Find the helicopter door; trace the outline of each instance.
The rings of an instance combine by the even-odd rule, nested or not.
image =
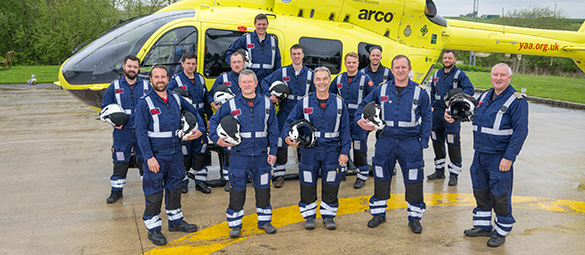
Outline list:
[[[197,29],[192,26],[185,26],[172,29],[159,38],[155,44],[150,49],[143,60],[142,67],[146,67],[145,70],[149,70],[156,65],[164,65],[169,71],[169,77],[176,73],[182,71],[180,63],[183,54],[190,52],[196,52],[198,39]]]

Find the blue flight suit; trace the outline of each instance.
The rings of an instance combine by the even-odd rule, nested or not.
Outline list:
[[[431,137],[435,154],[434,162],[436,172],[445,173],[446,160],[445,143],[446,140],[451,162],[447,166],[451,175],[460,175],[462,165],[461,161],[460,134],[460,122],[448,123],[444,118],[444,114],[447,107],[445,103],[445,97],[450,90],[456,88],[463,88],[463,93],[474,96],[474,88],[466,73],[454,66],[448,73],[444,73],[444,68],[439,69],[432,77],[431,88],[431,107],[433,108]]]
[[[299,163],[299,177],[301,189],[301,199],[299,203],[300,212],[304,218],[315,217],[317,209],[317,195],[316,190],[317,180],[320,176],[322,180],[322,202],[320,206],[320,211],[323,218],[335,217],[338,209],[338,191],[341,179],[341,171],[344,166],[340,166],[338,160],[340,154],[349,155],[351,144],[349,122],[349,114],[342,98],[332,93],[328,97],[325,108],[320,105],[315,91],[302,98],[292,110],[284,125],[281,135],[283,139],[289,136],[290,126],[294,121],[304,118],[310,122],[316,130],[317,139],[313,147],[301,149],[301,159]]]
[[[358,71],[355,77],[349,82],[347,72],[338,75],[330,84],[330,92],[340,95],[344,100],[348,109],[350,129],[354,152],[353,163],[359,170],[357,177],[365,182],[368,179],[370,168],[367,164],[367,140],[368,132],[357,125],[357,121],[361,118],[361,114],[356,116],[356,110],[358,106],[369,93],[376,87],[371,79],[367,74]]]
[[[167,90],[168,99],[166,103],[153,89],[137,102],[136,129],[138,143],[144,155],[144,167],[143,189],[145,196],[145,208],[143,219],[149,231],[161,229],[161,221],[159,217],[164,188],[165,192],[165,206],[169,225],[176,225],[182,222],[183,216],[181,210],[181,182],[186,175],[184,167],[180,139],[176,134],[181,127],[181,110],[188,111],[196,115],[200,132],[205,133],[205,123],[198,113],[197,109],[190,104],[177,93]],[[159,172],[155,173],[149,170],[147,160],[154,156],[160,165]]]
[[[112,147],[113,169],[113,175],[110,177],[112,190],[122,191],[125,183],[131,155],[133,147],[136,154],[136,165],[140,170],[142,177],[142,154],[136,140],[135,131],[135,110],[138,100],[152,88],[148,81],[137,78],[136,82],[131,86],[126,80],[125,75],[123,77],[112,82],[104,94],[102,100],[102,109],[108,105],[115,103],[121,105],[128,117],[128,123],[121,129],[113,128],[113,143]]]
[[[513,181],[513,166],[509,171],[503,172],[499,170],[499,165],[503,157],[514,162],[521,149],[528,134],[528,101],[510,85],[501,93],[495,96],[493,88],[483,93],[479,98],[473,120],[474,152],[473,162],[470,168],[472,186],[477,204],[473,211],[473,217],[474,227],[478,227],[488,231],[492,231],[491,216],[492,208],[496,215],[494,227],[496,233],[502,236],[507,236],[511,230],[515,220],[512,214],[511,200]]]
[[[380,63],[380,64],[376,72],[373,72],[370,65],[360,70],[362,72],[366,74],[371,78],[374,83],[374,85],[378,86],[390,81],[394,80],[394,76],[390,69],[384,66]]]
[[[171,91],[178,87],[185,89],[189,95],[193,102],[193,106],[198,109],[199,115],[205,120],[210,118],[213,113],[211,107],[207,101],[207,89],[203,75],[196,72],[194,73],[195,77],[192,81],[183,71],[174,75],[170,80],[167,88]],[[205,155],[208,153],[207,148],[208,140],[205,131],[203,136],[192,141],[181,141],[186,170],[189,172],[191,167],[193,167],[196,184],[207,181],[207,169],[204,164],[205,160]],[[188,179],[186,176],[183,182],[188,183]]]
[[[282,131],[285,121],[293,108],[296,105],[300,98],[309,93],[315,91],[315,86],[313,82],[314,71],[304,66],[297,75],[296,72],[292,65],[288,65],[279,69],[268,76],[261,82],[261,89],[264,94],[269,97],[271,96],[269,89],[271,84],[276,81],[282,81],[289,87],[291,92],[288,97],[279,103],[279,110],[277,114],[279,132]],[[277,161],[274,165],[274,177],[284,176],[286,171],[285,167],[288,157],[287,150],[288,146],[281,137],[279,137],[278,144],[279,150],[277,154]]]
[[[366,104],[373,101],[380,105],[381,111],[381,119],[385,121],[387,125],[382,134],[378,135],[375,147],[375,154],[372,160],[375,183],[375,193],[370,199],[369,204],[372,215],[385,217],[387,201],[390,197],[390,185],[396,160],[397,160],[401,168],[406,190],[405,199],[409,204],[407,209],[409,221],[422,218],[426,207],[423,197],[423,178],[424,171],[423,148],[427,148],[431,127],[431,115],[429,95],[424,88],[411,80],[399,95],[394,82],[394,80],[378,87],[361,102],[357,110],[357,114],[361,115],[363,109]]]
[[[255,73],[259,81],[261,81],[267,76],[281,67],[281,56],[277,38],[271,34],[267,34],[264,40],[260,41],[256,31],[244,35],[236,40],[226,51],[226,57],[225,62],[229,64],[231,55],[239,49],[243,49],[247,51],[252,64],[251,68]]]
[[[240,135],[243,141],[238,145],[232,147],[230,155],[229,181],[230,187],[230,202],[226,212],[227,220],[229,228],[241,228],[244,213],[243,209],[246,195],[246,184],[249,176],[252,179],[256,195],[256,210],[258,217],[258,227],[271,222],[272,210],[270,203],[271,166],[267,162],[268,155],[276,155],[277,142],[279,134],[275,108],[271,101],[261,94],[257,94],[251,107],[241,94],[222,105],[210,121],[210,139],[217,144],[218,139],[217,128],[222,118],[230,113],[240,122]]]

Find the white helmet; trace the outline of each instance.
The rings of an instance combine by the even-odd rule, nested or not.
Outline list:
[[[369,103],[363,108],[362,114],[362,118],[366,120],[368,125],[373,125],[375,126],[377,131],[379,131],[383,132],[386,126],[386,122],[381,119],[381,110],[379,105],[374,101],[373,101]]]
[[[180,87],[176,87],[178,88],[174,88],[172,91],[178,94],[184,98],[189,104],[193,104],[193,101],[188,92],[184,89]]]
[[[475,107],[476,101],[474,97],[467,94],[462,93],[458,93],[450,98],[448,105],[448,109],[449,115],[451,115],[454,120],[462,122],[472,121],[474,116],[475,111]]]
[[[275,96],[278,100],[280,102],[288,97],[288,95],[291,93],[290,88],[282,81],[278,80],[276,81],[275,81],[270,85],[269,90],[270,94]]]
[[[116,104],[110,104],[103,108],[101,112],[100,111],[99,119],[105,122],[107,122],[114,126],[118,126],[125,125],[128,123],[128,117],[124,110],[120,105]]]
[[[313,147],[317,139],[315,135],[316,130],[308,120],[304,119],[300,119],[290,124],[290,128],[289,135],[295,142],[299,142],[298,148],[308,148]]]
[[[218,85],[214,92],[214,101],[217,106],[219,106],[226,102],[235,97],[234,93],[231,90],[228,86],[224,84],[219,84],[221,85]]]
[[[233,145],[236,146],[240,144],[242,140],[240,134],[240,124],[238,120],[232,115],[228,114],[221,119],[220,123],[217,127],[216,131],[219,137],[227,137],[224,141]]]
[[[195,115],[188,111],[183,111],[181,114],[181,129],[178,131],[178,135],[181,140],[184,141],[186,140],[187,136],[191,135],[191,131],[197,130],[198,128],[198,124],[197,119]]]
[[[243,55],[245,65],[244,66],[245,69],[250,69],[252,67],[252,63],[250,58],[249,56],[249,52],[246,50],[242,48],[240,48],[235,51]]]

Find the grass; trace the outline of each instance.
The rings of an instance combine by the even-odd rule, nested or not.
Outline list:
[[[38,83],[52,83],[58,80],[58,71],[60,66],[56,65],[52,65],[48,66],[13,66],[4,70],[0,69],[0,84],[26,84],[29,79],[30,79],[32,74],[35,74]]]
[[[585,104],[585,95],[584,91],[585,87],[585,79],[553,76],[544,76],[532,75],[514,74],[512,77],[511,84],[516,90],[521,91],[522,88],[526,88],[526,95],[531,96],[566,101],[576,103]],[[489,72],[473,72],[471,71],[467,73],[475,88],[487,89],[491,88],[491,76]]]

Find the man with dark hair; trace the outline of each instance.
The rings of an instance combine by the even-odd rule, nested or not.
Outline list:
[[[510,85],[512,74],[510,66],[504,63],[498,63],[491,70],[491,80],[493,88],[483,93],[477,101],[473,122],[474,152],[473,162],[470,168],[473,192],[477,205],[473,211],[473,228],[464,231],[465,235],[471,237],[491,237],[486,244],[491,247],[498,247],[502,245],[512,229],[515,220],[512,214],[511,200],[513,184],[513,164],[521,150],[528,133],[528,101]],[[452,123],[456,121],[445,110],[444,117],[447,122]],[[494,226],[491,225],[492,210],[495,214]]]
[[[235,41],[226,51],[226,62],[229,63],[231,55],[239,49],[243,49],[247,51],[248,57],[252,64],[251,68],[255,73],[259,81],[261,81],[271,73],[281,67],[281,57],[278,45],[278,41],[274,35],[267,33],[268,19],[265,14],[258,14],[254,20],[255,31],[251,33],[248,33]]]
[[[157,65],[151,70],[150,75],[153,89],[139,100],[136,112],[136,131],[139,145],[146,160],[143,167],[147,169],[144,173],[143,188],[145,196],[145,210],[143,216],[144,223],[149,231],[148,238],[156,245],[163,245],[167,243],[165,236],[161,233],[161,221],[159,217],[164,191],[165,195],[165,206],[169,224],[168,228],[170,232],[179,231],[189,233],[197,231],[197,226],[184,221],[181,209],[181,182],[186,175],[178,132],[181,128],[181,117],[183,111],[188,111],[197,117],[198,129],[191,131],[190,135],[186,136],[186,140],[193,140],[202,136],[205,131],[205,123],[198,113],[197,109],[178,94],[167,89],[168,79],[168,71],[163,65]]]
[[[302,119],[313,126],[316,139],[313,147],[301,149],[301,159],[299,163],[299,174],[301,197],[298,205],[302,216],[306,219],[305,228],[310,230],[315,228],[315,220],[317,209],[317,181],[320,175],[322,183],[322,201],[320,205],[320,212],[326,228],[330,230],[336,229],[336,224],[333,219],[336,215],[339,206],[338,197],[338,192],[341,179],[341,169],[347,162],[351,143],[349,125],[349,115],[342,98],[329,92],[330,80],[330,70],[326,67],[319,67],[314,70],[316,91],[300,99],[285,122],[281,135],[290,146],[296,147],[300,144],[289,135],[291,124]]]
[[[382,48],[379,46],[372,46],[369,51],[370,55],[369,56],[370,64],[364,68],[360,70],[362,72],[368,75],[373,81],[374,85],[378,86],[383,84],[394,79],[394,77],[390,69],[386,67],[381,64],[382,54]]]
[[[199,114],[204,120],[208,120],[212,115],[211,107],[207,100],[207,89],[204,77],[200,73],[196,72],[197,66],[197,57],[194,53],[190,52],[184,54],[182,58],[181,64],[183,71],[174,75],[171,79],[168,85],[168,90],[173,91],[178,88],[185,90],[187,98],[189,98],[193,106],[198,109]],[[196,189],[206,194],[211,193],[211,190],[205,182],[207,178],[207,170],[206,165],[210,158],[209,152],[207,150],[208,137],[204,134],[201,138],[191,141],[185,141],[181,143],[184,157],[184,165],[188,173],[182,183],[182,192],[186,193],[188,189],[189,176],[194,179]]]
[[[278,134],[278,129],[275,108],[268,98],[256,92],[258,82],[253,70],[245,70],[240,73],[238,82],[242,93],[224,103],[211,119],[210,124],[210,139],[219,146],[232,148],[229,159],[230,163],[229,174],[230,196],[229,205],[226,211],[227,222],[230,229],[230,237],[239,238],[242,226],[243,211],[246,195],[246,187],[248,179],[251,178],[255,190],[256,204],[256,211],[258,218],[257,227],[269,234],[276,234],[276,229],[271,225],[272,213],[272,207],[270,203],[270,173],[271,169],[270,165],[275,163]],[[224,117],[231,117],[236,119],[240,126],[239,134],[241,141],[237,146],[226,141],[227,137],[217,131],[219,125],[224,130]]]
[[[136,140],[135,131],[135,108],[140,97],[147,93],[151,88],[150,84],[146,81],[138,77],[140,66],[140,59],[133,55],[129,55],[124,58],[123,66],[124,76],[112,82],[106,90],[102,99],[102,109],[111,104],[116,104],[120,105],[128,116],[128,124],[121,126],[114,127],[112,138],[113,137],[112,153],[113,163],[113,173],[110,178],[111,184],[111,193],[105,202],[110,203],[114,203],[119,199],[123,197],[123,188],[126,182],[126,178],[131,158],[132,149],[134,149],[135,155],[135,165],[139,169],[141,178],[143,174],[142,163],[142,154]]]
[[[375,148],[375,154],[372,160],[375,183],[374,194],[369,201],[370,211],[373,217],[367,225],[372,228],[386,222],[386,215],[387,201],[390,197],[390,187],[396,160],[400,165],[405,187],[405,199],[408,203],[408,224],[412,232],[418,234],[422,232],[420,221],[425,211],[426,207],[423,197],[423,187],[424,171],[423,148],[427,148],[431,127],[431,112],[428,94],[422,86],[409,79],[411,68],[409,58],[403,55],[398,55],[393,59],[391,68],[395,78],[394,80],[378,87],[363,100],[357,110],[356,116],[361,116],[364,107],[370,102],[375,102],[380,108],[380,119],[386,123],[385,128],[379,131]],[[372,131],[377,128],[361,117],[356,123],[366,131]]]
[[[367,138],[368,132],[357,125],[356,121],[362,117],[356,114],[356,110],[358,106],[362,101],[375,87],[373,82],[367,74],[358,71],[359,63],[359,58],[356,52],[349,52],[345,57],[345,65],[347,72],[341,73],[331,82],[330,89],[332,93],[337,94],[343,98],[348,109],[350,129],[353,146],[353,165],[358,168],[358,172],[356,180],[354,184],[354,188],[359,189],[365,186],[365,181],[368,179],[370,168],[367,163]]]
[[[279,131],[282,131],[285,121],[292,109],[303,96],[315,90],[313,82],[313,71],[303,65],[304,52],[303,48],[298,44],[291,46],[290,53],[292,60],[292,64],[281,68],[268,76],[261,82],[262,91],[264,95],[268,96],[273,103],[279,103],[279,110],[277,115],[279,127]],[[273,175],[275,178],[274,183],[274,187],[281,188],[284,182],[285,168],[288,158],[288,148],[287,144],[283,142],[281,137],[279,137],[278,144],[277,160],[273,167],[274,171]],[[280,102],[275,95],[271,95],[270,90],[271,85],[278,81],[283,82],[290,90],[290,94]]]
[[[445,167],[449,168],[449,186],[456,186],[458,181],[458,176],[461,172],[462,160],[460,142],[460,122],[450,123],[446,122],[443,115],[447,106],[445,101],[450,91],[458,91],[473,96],[474,92],[474,88],[466,73],[455,66],[456,59],[456,55],[455,51],[447,49],[443,55],[443,68],[436,71],[432,78],[431,87],[432,123],[431,138],[433,142],[433,147],[435,154],[434,162],[435,164],[435,172],[427,177],[430,180],[445,179]],[[445,140],[447,143],[447,148],[451,163],[446,166],[446,161]]]

